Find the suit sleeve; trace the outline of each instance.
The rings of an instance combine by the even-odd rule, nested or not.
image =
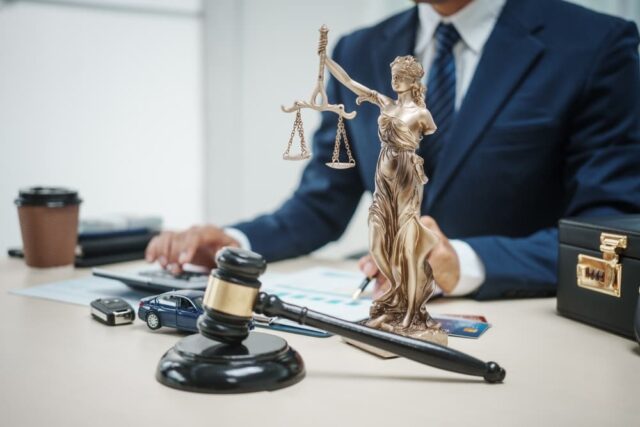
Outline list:
[[[602,44],[583,91],[574,108],[564,151],[564,178],[562,184],[567,196],[564,217],[586,217],[640,212],[640,77],[638,57],[638,32],[635,24],[625,22],[611,31]],[[557,280],[558,228],[547,228],[523,238],[484,236],[465,239],[485,264],[486,280],[474,296],[478,299],[554,295]]]
[[[344,170],[333,170],[324,164],[331,161],[336,133],[338,116],[333,113],[323,112],[321,123],[313,138],[312,147],[312,157],[303,172],[298,188],[290,198],[274,212],[260,216],[250,221],[235,224],[231,226],[246,234],[253,250],[263,255],[269,262],[307,254],[338,238],[342,235],[355,211],[364,189],[357,167]],[[330,103],[343,103],[340,97],[339,83],[331,77],[327,87],[327,95]],[[341,41],[335,46],[333,58],[340,63]],[[349,134],[349,124],[345,123],[347,134]]]

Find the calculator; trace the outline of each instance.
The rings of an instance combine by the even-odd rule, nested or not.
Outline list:
[[[149,292],[165,292],[175,290],[205,290],[208,282],[209,272],[205,270],[199,271],[185,271],[177,275],[163,269],[120,271],[113,271],[105,269],[95,268],[91,271],[94,276],[99,277],[117,280],[134,289]]]

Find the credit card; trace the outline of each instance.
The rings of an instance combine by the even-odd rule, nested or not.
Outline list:
[[[433,319],[440,323],[442,328],[447,331],[450,336],[468,338],[479,338],[491,325],[487,323],[459,317],[441,315],[433,316]]]
[[[485,316],[479,315],[456,314],[455,314],[443,314],[442,316],[446,317],[459,318],[471,320],[478,322],[489,323],[486,318]]]

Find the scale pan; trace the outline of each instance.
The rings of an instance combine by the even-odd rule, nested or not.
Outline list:
[[[326,165],[327,166],[334,169],[347,169],[355,167],[355,162],[327,162]]]
[[[283,157],[284,160],[303,160],[308,159],[311,157],[310,154],[304,154],[286,155],[287,154],[283,155]]]

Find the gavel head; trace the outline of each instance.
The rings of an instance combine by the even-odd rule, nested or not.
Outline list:
[[[258,278],[266,269],[266,262],[262,256],[253,252],[237,248],[225,247],[216,254],[217,267],[211,273],[203,301],[204,314],[198,319],[198,328],[201,334],[208,338],[231,344],[243,341],[248,335],[254,306],[261,284]]]

